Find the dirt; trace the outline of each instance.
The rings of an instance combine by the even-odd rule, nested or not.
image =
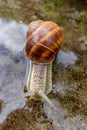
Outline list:
[[[8,116],[4,123],[0,126],[0,130],[50,130],[48,129],[53,130],[53,128],[52,121],[49,121],[47,117],[44,112],[43,105],[41,102],[36,102],[32,100],[31,101],[27,101],[26,104],[23,109],[20,109],[13,112]]]

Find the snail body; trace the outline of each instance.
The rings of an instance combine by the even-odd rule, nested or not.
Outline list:
[[[30,68],[29,77],[28,75],[29,79],[27,81],[27,86],[26,84],[27,88],[27,92],[28,90],[33,92],[34,94],[33,93],[32,97],[34,100],[39,100],[41,98],[38,94],[38,91],[41,90],[47,95],[51,90],[52,88],[52,63],[51,62],[47,64],[45,64],[39,63],[41,64],[33,63],[31,60],[30,65],[31,67]]]
[[[47,21],[37,20],[30,23],[29,28],[27,34],[27,39],[25,47],[25,53],[28,59],[30,59],[30,70],[26,85],[26,90],[32,92],[31,97],[32,98],[35,100],[39,100],[42,96],[43,95],[39,93],[42,92],[47,95],[51,90],[52,88],[52,64],[53,60],[59,49],[63,38],[63,34],[61,29],[58,25],[53,22]]]

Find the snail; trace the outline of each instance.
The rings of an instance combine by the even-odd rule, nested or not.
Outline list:
[[[30,61],[30,71],[27,82],[26,86],[26,90],[28,91],[32,91],[33,93],[31,97],[32,98],[35,100],[39,100],[42,97],[41,92],[45,93],[46,95],[51,91],[52,87],[52,63],[54,59],[54,58],[58,51],[62,42],[63,36],[62,30],[61,29],[58,25],[53,22],[49,21],[48,21],[37,20],[30,23],[29,28],[27,34],[27,38],[25,46],[25,54]]]
[[[63,34],[62,30],[58,25],[53,22],[49,21],[37,20],[35,21],[34,21],[29,24],[29,28],[28,28],[26,41],[24,51],[28,61],[29,59],[30,61],[30,69],[27,80],[24,90],[26,90],[26,94],[25,92],[24,95],[19,96],[12,100],[11,101],[25,97],[30,96],[30,98],[34,99],[35,100],[39,100],[42,98],[44,98],[51,106],[55,108],[55,107],[48,97],[47,96],[50,92],[52,89],[52,63],[55,57],[58,52],[62,42],[63,38]]]

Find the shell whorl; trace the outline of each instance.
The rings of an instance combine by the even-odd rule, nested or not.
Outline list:
[[[58,25],[53,22],[47,21],[37,20],[32,22],[31,22],[29,26],[29,28],[27,34],[27,39],[25,49],[26,56],[33,61],[39,63],[47,63],[53,60],[59,49],[63,38],[63,33],[61,29]]]

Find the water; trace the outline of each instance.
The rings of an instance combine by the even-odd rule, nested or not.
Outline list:
[[[26,35],[27,25],[23,23],[17,23],[17,22],[13,20],[9,21],[4,20],[6,19],[0,18],[0,29],[1,27],[0,34],[0,45],[3,46],[8,49],[12,51],[13,52],[17,52],[15,53],[22,51],[23,51],[25,39]],[[0,50],[3,51],[3,50],[4,49]]]
[[[75,64],[75,63],[78,59],[76,55],[72,52],[66,52],[60,51],[57,58],[58,59],[58,63],[62,63],[64,66],[71,65]]]
[[[0,18],[0,52],[0,86],[0,99],[4,100],[5,102],[23,93],[23,89],[25,81],[26,69],[27,68],[26,63],[26,59],[24,55],[24,51],[23,51],[25,40],[26,35],[27,25],[26,25],[22,23],[17,23],[16,21],[12,20],[13,21],[8,21],[2,18]],[[7,105],[6,106],[2,113],[0,115],[0,123],[2,123],[5,119],[8,114],[12,111],[18,108],[20,108],[24,106],[25,102],[24,98],[23,100],[22,100],[18,102]]]

